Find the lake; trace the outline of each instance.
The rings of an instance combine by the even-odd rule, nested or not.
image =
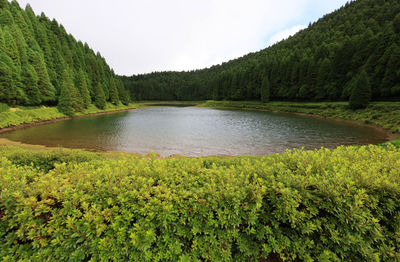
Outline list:
[[[312,149],[324,147],[329,148],[334,148],[340,145],[363,144],[378,144],[387,140],[386,134],[374,128],[344,121],[330,120],[285,113],[237,110],[225,110],[191,107],[153,107],[120,113],[81,118],[21,129],[11,132],[1,134],[0,136],[11,140],[29,144],[36,144],[50,146],[60,146],[70,148],[80,148],[98,151],[106,151],[110,150],[146,154],[153,151],[163,156],[177,155],[196,156],[219,155],[263,155],[282,152],[289,148],[299,148]]]

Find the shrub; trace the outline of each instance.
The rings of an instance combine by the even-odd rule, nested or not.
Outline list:
[[[400,151],[389,145],[385,148],[376,146],[362,147],[341,147],[335,150],[320,149],[314,152],[297,150],[264,157],[241,157],[221,160],[216,158],[157,159],[155,155],[148,158],[126,156],[119,159],[98,159],[82,162],[55,164],[55,168],[48,172],[36,170],[26,166],[17,166],[5,157],[0,158],[0,256],[5,260],[56,261],[256,261],[273,253],[289,261],[398,261],[400,257],[400,171]]]

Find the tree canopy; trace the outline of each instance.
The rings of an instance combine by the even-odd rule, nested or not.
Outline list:
[[[35,15],[31,7],[27,5],[25,9],[21,9],[18,3],[14,0],[10,2],[4,0],[0,0],[0,102],[4,102],[10,105],[57,105],[69,115],[88,107],[98,97],[104,97],[105,101],[99,104],[103,107],[107,101],[117,104],[121,101],[129,103],[130,99],[123,84],[108,65],[105,60],[99,53],[95,53],[88,45],[76,40],[73,36],[67,33],[63,26],[58,24],[57,20],[51,20],[43,13],[39,16]],[[103,93],[98,95],[96,91]],[[101,89],[96,88],[101,85]]]

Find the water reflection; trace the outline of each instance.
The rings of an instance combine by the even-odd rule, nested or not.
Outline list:
[[[23,129],[0,135],[9,139],[25,143],[97,150],[113,150],[145,154],[154,151],[165,156],[176,154],[192,156],[209,155],[261,155],[282,152],[287,148],[300,148],[311,149],[323,147],[332,148],[342,144],[375,144],[384,142],[386,138],[384,134],[375,129],[340,121],[336,121],[306,117],[291,114],[233,110],[220,110],[204,108],[186,107],[182,108],[174,107],[156,107],[115,114],[76,119]]]

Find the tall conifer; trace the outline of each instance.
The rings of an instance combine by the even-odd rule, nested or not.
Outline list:
[[[94,103],[96,107],[100,109],[104,109],[106,105],[106,99],[103,88],[99,85],[101,84],[97,84],[94,88]]]
[[[80,70],[77,77],[77,87],[80,92],[82,99],[83,106],[84,108],[88,108],[91,102],[91,99],[90,94],[87,85],[87,79],[85,74],[83,70]]]
[[[359,109],[367,107],[367,106],[371,100],[372,93],[370,85],[368,80],[368,76],[364,69],[362,71],[353,82],[353,85],[351,95],[349,101],[349,106],[353,109]]]
[[[31,53],[30,51],[30,58],[35,69],[37,73],[38,79],[38,87],[41,94],[41,98],[43,102],[48,103],[54,103],[56,100],[56,91],[52,84],[51,83],[48,74],[45,62],[43,56],[41,55],[37,52],[32,51]]]
[[[40,92],[38,88],[38,77],[36,72],[33,66],[29,64],[23,66],[22,71],[22,82],[25,93],[27,95],[28,105],[40,105],[41,101],[41,96]]]
[[[67,115],[71,116],[75,114],[74,103],[73,84],[69,74],[68,70],[64,70],[62,77],[62,84],[59,97],[58,104],[59,111]]]
[[[118,92],[114,78],[115,77],[111,77],[110,79],[109,90],[110,102],[115,105],[119,104],[120,101],[119,100]]]

